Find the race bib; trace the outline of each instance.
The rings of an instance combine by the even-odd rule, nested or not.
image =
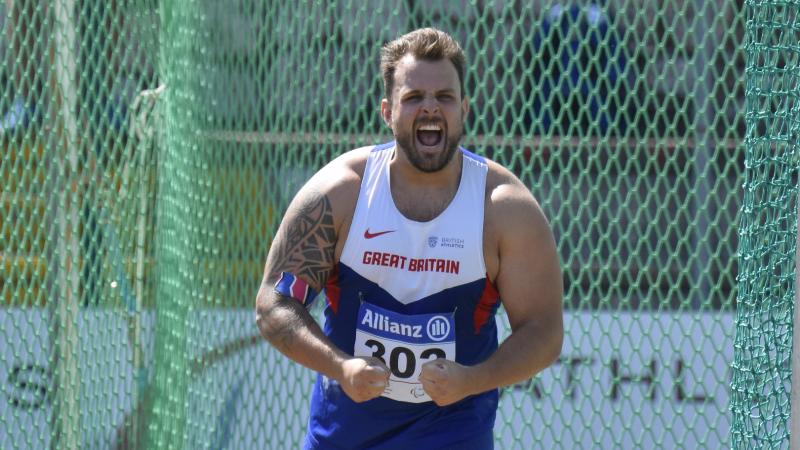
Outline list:
[[[371,356],[382,360],[391,371],[389,383],[382,396],[403,402],[418,403],[431,401],[418,380],[424,362],[439,358],[445,358],[454,361],[456,355],[454,313],[406,315],[384,309],[363,301],[358,313],[354,351],[354,356]]]

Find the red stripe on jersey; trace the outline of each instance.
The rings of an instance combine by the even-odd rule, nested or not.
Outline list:
[[[340,299],[341,291],[338,278],[339,274],[338,267],[334,266],[334,268],[329,277],[326,286],[326,297],[329,304],[334,313],[338,315],[338,308]]]
[[[499,293],[496,288],[490,280],[487,273],[485,286],[483,292],[475,310],[473,318],[474,322],[474,333],[479,334],[481,328],[487,323],[491,316],[495,305],[499,300]]]

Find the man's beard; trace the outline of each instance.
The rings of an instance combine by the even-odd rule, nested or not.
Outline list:
[[[460,141],[464,133],[464,129],[463,125],[452,133],[443,136],[444,142],[442,151],[430,157],[424,155],[418,150],[416,137],[414,132],[394,133],[398,148],[405,154],[407,158],[414,167],[422,172],[431,173],[442,170],[449,163],[459,146]]]

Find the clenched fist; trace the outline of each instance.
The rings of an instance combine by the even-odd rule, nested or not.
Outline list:
[[[340,386],[349,397],[354,401],[359,403],[373,399],[380,396],[388,385],[390,372],[383,362],[377,358],[369,357],[355,357],[345,361],[342,366],[342,378],[340,381]]]
[[[471,386],[467,367],[450,360],[440,358],[428,362],[422,365],[421,372],[419,378],[425,391],[438,406],[445,406],[454,403],[466,397],[475,393],[471,391]]]

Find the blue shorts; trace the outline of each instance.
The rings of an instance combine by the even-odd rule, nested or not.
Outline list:
[[[459,438],[454,432],[446,435],[416,436],[408,436],[403,432],[378,443],[352,448],[354,450],[365,450],[369,449],[376,450],[494,450],[493,431],[490,430]],[[303,446],[303,450],[350,450],[350,447],[341,447],[328,443],[317,442],[312,435],[308,434]]]
[[[331,382],[323,389],[319,379],[312,396],[312,406],[308,432],[303,448],[309,450],[355,450],[359,449],[402,450],[450,449],[465,450],[493,450],[493,430],[500,393],[495,390],[467,398],[454,404],[441,407],[432,402],[416,404],[404,403],[381,397],[362,403],[355,403],[345,395],[337,383]]]

